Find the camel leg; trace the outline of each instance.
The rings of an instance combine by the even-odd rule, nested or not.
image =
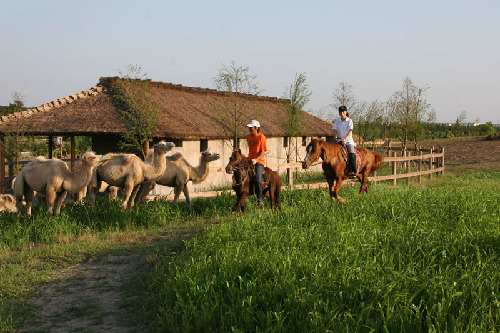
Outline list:
[[[54,208],[54,215],[57,216],[60,214],[61,207],[63,202],[66,197],[67,193],[67,191],[63,191],[63,192],[56,193],[55,203]]]
[[[128,204],[130,210],[135,204],[135,198],[139,190],[140,186],[141,185],[138,185],[134,187],[131,193]]]
[[[133,182],[129,179],[127,179],[122,190],[123,192],[123,198],[122,203],[121,205],[123,210],[126,210],[128,205],[128,202],[132,193],[132,192],[134,189]]]
[[[49,187],[48,187],[46,192],[47,208],[47,214],[52,215],[53,215],[54,204],[56,197],[56,193],[54,189]]]
[[[174,203],[177,203],[179,199],[180,195],[181,191],[182,192],[184,185],[182,184],[177,184],[174,189]]]
[[[30,189],[26,189],[28,190],[25,190],[24,194],[26,205],[26,214],[27,216],[31,216],[31,212],[32,204],[34,197],[34,191]],[[19,199],[19,201],[16,197],[16,204],[19,204],[20,207],[22,207],[22,198]],[[22,210],[18,209],[18,213],[19,212]]]
[[[191,208],[191,200],[189,194],[189,192],[187,184],[184,184],[183,190],[184,196],[185,194],[186,201],[189,207]]]
[[[89,185],[89,194],[91,209],[94,210],[95,210],[95,199],[101,185],[101,181],[97,181],[97,183],[93,185]]]

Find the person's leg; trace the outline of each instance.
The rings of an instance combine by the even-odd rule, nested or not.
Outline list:
[[[356,160],[355,148],[354,145],[348,144],[346,146],[349,153],[349,168],[352,173],[355,174],[357,173]]]
[[[256,162],[255,167],[255,178],[257,201],[258,205],[261,206],[263,205],[262,197],[263,185],[262,179],[264,167],[262,164]]]

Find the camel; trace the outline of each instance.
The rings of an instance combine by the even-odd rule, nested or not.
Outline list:
[[[15,199],[12,195],[8,194],[0,194],[0,212],[8,211],[9,212],[18,212]]]
[[[19,173],[16,177],[14,184],[14,193],[18,214],[21,212],[23,195],[26,202],[26,215],[31,217],[31,208],[33,199],[35,192],[42,197],[46,197],[47,205],[47,213],[50,215],[59,215],[62,203],[68,192],[76,194],[86,187],[90,182],[93,170],[101,158],[93,152],[87,152],[82,156],[81,161],[75,166],[75,171],[71,171],[65,162],[57,158],[47,159],[41,155],[28,163]]]
[[[146,181],[142,184],[137,197],[137,201],[144,202],[149,192],[154,188],[156,184],[172,187],[174,187],[174,202],[177,203],[181,192],[181,190],[184,194],[189,207],[191,207],[191,201],[187,184],[190,180],[195,184],[201,183],[208,177],[210,170],[209,166],[210,162],[214,161],[220,158],[219,154],[205,151],[201,155],[199,165],[196,167],[191,166],[184,158],[181,153],[177,153],[171,156],[166,156],[167,167],[163,175],[155,183]],[[150,160],[150,153],[146,162],[147,164]]]
[[[140,185],[143,181],[155,181],[164,174],[166,166],[165,154],[176,146],[171,142],[161,141],[153,146],[152,162],[148,164],[144,162],[137,156],[133,154],[121,154],[113,153],[105,155],[102,159],[102,163],[98,166],[93,174],[89,191],[91,206],[95,210],[95,196],[103,181],[107,183],[111,186],[119,187],[123,193],[122,209],[127,209],[127,205],[131,209],[134,205],[134,200]]]

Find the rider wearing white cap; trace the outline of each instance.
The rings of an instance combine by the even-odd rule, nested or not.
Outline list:
[[[262,197],[263,183],[263,174],[265,162],[265,154],[267,150],[267,142],[266,138],[260,131],[260,125],[259,121],[255,120],[251,120],[247,125],[250,133],[246,137],[249,149],[248,160],[252,162],[255,166],[255,178],[257,201],[258,205],[261,206],[263,205]]]

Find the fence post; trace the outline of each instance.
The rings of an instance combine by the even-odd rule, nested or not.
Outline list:
[[[422,162],[423,164],[422,157],[423,153],[420,149],[420,158],[418,164],[418,170],[419,172],[418,181],[420,185],[422,181],[422,177],[420,173],[421,173],[422,169]]]
[[[429,166],[429,170],[432,171],[433,167],[433,157],[434,147],[433,145],[430,149]],[[432,172],[429,172],[428,177],[430,181],[432,178]]]
[[[393,175],[395,176],[397,173],[396,161],[393,161],[392,168]],[[391,181],[393,182],[393,186],[396,186],[397,182],[397,179],[395,178]],[[396,157],[397,152],[395,151],[393,152],[392,153],[393,157]]]
[[[442,169],[441,174],[444,175],[445,169],[444,171],[445,167],[445,148],[443,147],[441,147],[441,151],[442,155],[441,160],[441,165]]]
[[[409,177],[411,167],[409,166],[411,165],[410,160],[407,160],[406,163],[407,178],[406,179],[406,185],[409,186],[410,182],[410,175]],[[409,157],[411,156],[411,151],[407,151],[405,155]]]

